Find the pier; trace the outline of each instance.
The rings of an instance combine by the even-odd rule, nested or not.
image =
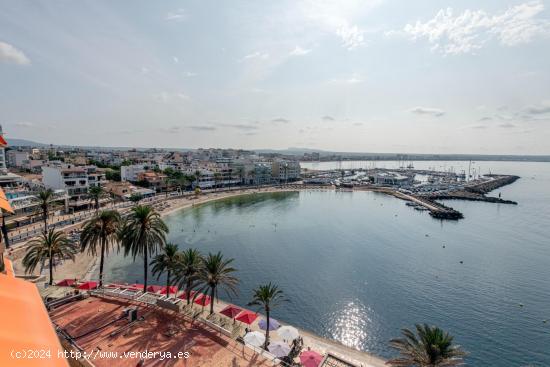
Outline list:
[[[467,180],[466,174],[457,174],[453,172],[445,172],[426,170],[402,169],[368,169],[346,170],[337,170],[308,172],[303,182],[303,187],[321,187],[339,189],[363,191],[377,191],[407,201],[412,208],[419,210],[426,210],[434,218],[445,220],[458,220],[464,218],[463,214],[455,209],[439,202],[439,200],[459,200],[480,201],[493,203],[517,205],[517,202],[493,196],[486,196],[490,192],[519,180],[519,176],[490,174]],[[424,177],[424,182],[417,178]]]

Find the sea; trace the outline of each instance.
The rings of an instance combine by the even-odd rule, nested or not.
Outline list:
[[[226,258],[233,258],[240,282],[238,295],[231,297],[221,290],[221,299],[246,307],[256,286],[270,282],[277,284],[289,300],[273,310],[273,317],[354,348],[387,358],[397,355],[389,346],[389,340],[400,336],[402,328],[412,328],[419,323],[439,326],[454,336],[454,342],[468,352],[467,365],[487,367],[550,366],[550,163],[522,162],[476,162],[424,161],[405,163],[419,169],[433,169],[476,174],[511,174],[520,176],[519,181],[489,193],[515,202],[519,205],[464,201],[443,202],[463,213],[464,219],[457,221],[441,221],[405,205],[401,200],[375,192],[317,191],[250,195],[221,200],[173,213],[165,218],[170,230],[169,241],[178,244],[181,249],[192,247],[205,253],[221,251]],[[106,265],[106,279],[114,281],[141,282],[143,277],[141,258],[135,262],[119,254],[108,257]],[[338,162],[303,163],[302,167],[313,169],[397,168],[404,162],[382,161],[346,161]],[[163,285],[162,278],[153,281]]]

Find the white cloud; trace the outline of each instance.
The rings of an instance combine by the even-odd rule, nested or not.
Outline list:
[[[174,63],[178,64],[179,62],[179,58],[175,56],[173,58]]]
[[[421,39],[427,39],[432,45],[432,50],[446,54],[458,54],[471,53],[481,48],[490,40],[496,38],[502,45],[513,46],[530,42],[539,36],[544,37],[550,36],[550,21],[536,17],[544,10],[544,5],[541,0],[536,0],[510,7],[505,11],[492,16],[483,10],[466,10],[458,15],[454,15],[453,9],[449,8],[440,10],[435,17],[424,23],[418,21],[414,24],[407,24],[404,28],[404,32],[414,40]]]
[[[243,61],[249,60],[253,60],[257,59],[257,60],[261,59],[264,60],[269,58],[269,53],[257,51],[250,54],[248,54],[243,57]]]
[[[186,19],[187,17],[187,12],[182,8],[178,9],[176,11],[170,12],[165,16],[165,20],[172,21],[182,21]]]
[[[290,56],[302,56],[307,54],[312,51],[310,50],[312,49],[303,49],[302,47],[298,46],[296,46],[294,50],[289,53]]]
[[[351,26],[345,23],[336,30],[336,34],[342,39],[343,45],[345,47],[349,50],[353,50],[365,44],[364,37],[364,31],[360,29],[355,25]]]
[[[185,71],[182,73],[184,77],[193,77],[197,75],[196,73],[188,71]]]
[[[428,115],[436,117],[440,117],[444,115],[446,112],[442,110],[437,108],[416,106],[408,111],[419,115]]]
[[[30,61],[26,55],[21,51],[14,47],[13,45],[0,41],[0,62],[11,63],[21,65],[26,65],[30,64]]]
[[[383,0],[354,0],[342,1],[320,0],[305,0],[300,3],[301,11],[307,21],[309,21],[326,31],[334,34],[340,38],[342,42],[342,46],[349,50],[352,50],[364,45],[365,41],[364,35],[366,31],[356,23],[373,9],[381,4]]]

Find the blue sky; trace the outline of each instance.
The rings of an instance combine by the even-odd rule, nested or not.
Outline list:
[[[356,1],[0,1],[0,121],[8,137],[26,138],[48,143],[110,146],[283,148],[300,147],[342,151],[511,154],[550,154],[550,3],[541,0],[415,1],[368,0]]]

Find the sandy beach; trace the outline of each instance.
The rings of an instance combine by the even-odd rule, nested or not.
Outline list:
[[[385,361],[372,355],[345,346],[337,341],[326,339],[304,330],[298,329],[304,341],[304,349],[310,348],[321,353],[329,352],[344,359],[363,367],[380,367],[385,366]],[[294,188],[271,188],[247,189],[224,192],[211,192],[197,196],[172,198],[153,204],[163,217],[175,212],[213,201],[233,197],[258,193],[283,192],[298,191]],[[74,262],[69,260],[64,262],[56,267],[54,273],[54,279],[59,280],[67,278],[84,280],[97,279],[98,275],[99,259],[83,252],[77,256]],[[21,262],[24,245],[20,247],[17,256],[14,256],[14,269],[19,275],[24,272]],[[80,228],[83,223],[77,223],[61,229],[68,232]],[[228,303],[221,300],[214,305],[216,311],[222,310]],[[253,330],[260,330],[257,324],[261,316],[249,327]],[[276,333],[272,333],[273,340],[278,340]],[[34,275],[40,275],[40,269],[36,269]],[[41,273],[46,274],[47,269],[43,269]],[[283,326],[285,320],[279,320]]]

